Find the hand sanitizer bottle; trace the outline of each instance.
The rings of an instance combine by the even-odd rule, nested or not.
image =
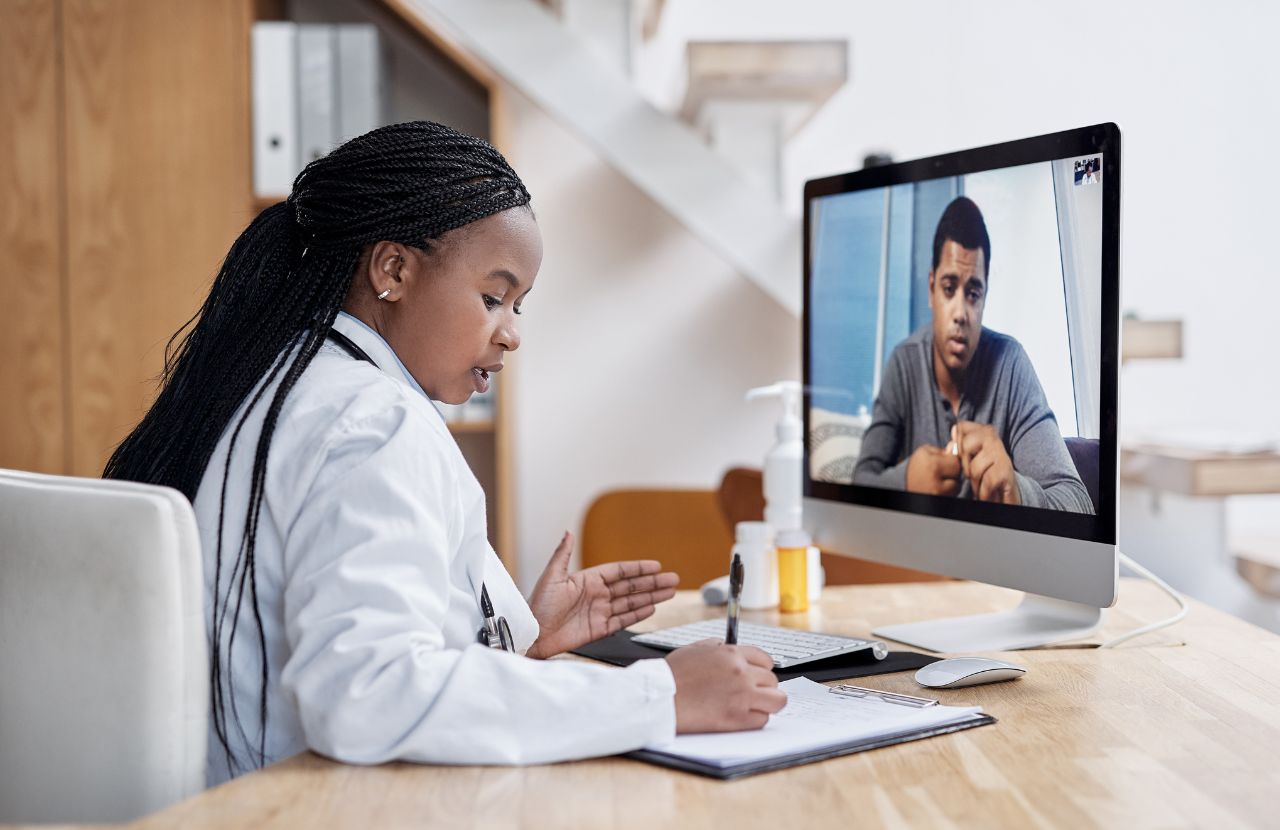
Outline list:
[[[802,486],[803,464],[802,422],[800,416],[802,386],[797,381],[781,381],[770,386],[753,389],[747,393],[747,401],[767,397],[781,398],[783,410],[776,427],[777,441],[764,457],[763,484],[765,500],[764,520],[774,533],[803,530]],[[808,603],[816,603],[820,597],[824,579],[817,548],[810,546],[804,572],[808,590]]]
[[[765,500],[764,520],[776,531],[802,529],[802,497],[801,468],[803,456],[802,425],[800,417],[801,385],[795,381],[781,381],[770,386],[753,389],[747,393],[746,400],[753,400],[765,397],[781,397],[783,411],[776,427],[777,443],[766,453],[763,474],[763,485]]]

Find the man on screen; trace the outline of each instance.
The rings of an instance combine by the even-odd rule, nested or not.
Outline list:
[[[990,241],[982,214],[973,200],[959,196],[946,207],[935,232],[928,286],[932,320],[896,346],[889,359],[852,480],[857,484],[1092,514],[1092,501],[1074,466],[1029,358],[1016,339],[982,327],[991,255]]]

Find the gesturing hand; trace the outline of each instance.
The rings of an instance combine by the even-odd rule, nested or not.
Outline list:
[[[573,649],[612,633],[652,615],[655,605],[674,596],[678,575],[670,572],[660,572],[661,563],[651,560],[608,563],[568,574],[568,566],[573,546],[572,534],[566,532],[533,590],[529,603],[540,628],[539,637],[526,653],[531,657],[545,658]]]
[[[1011,504],[1020,504],[1020,496],[1011,459],[997,432],[992,426],[969,421],[961,421],[956,424],[954,436],[964,474],[970,480],[975,499]]]
[[[954,496],[958,494],[960,488],[961,462],[956,456],[944,449],[926,444],[917,448],[909,458],[906,471],[906,489],[910,492],[924,493],[931,495]]]

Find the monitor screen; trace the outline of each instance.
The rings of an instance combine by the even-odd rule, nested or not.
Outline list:
[[[1107,543],[1115,543],[1116,380],[1118,340],[1118,136],[1110,124],[811,181],[805,192],[805,488],[810,497]]]

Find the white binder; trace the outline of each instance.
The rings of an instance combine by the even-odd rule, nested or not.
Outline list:
[[[282,22],[260,22],[253,25],[251,40],[253,143],[253,188],[256,196],[285,198],[299,169],[297,85],[297,24]]]
[[[383,124],[383,72],[381,51],[376,27],[367,23],[337,26],[337,108],[338,116],[337,137],[338,143],[367,132]]]
[[[299,168],[328,153],[336,144],[337,127],[336,90],[335,26],[326,24],[300,24],[298,28],[298,65],[299,129],[301,148]]]

